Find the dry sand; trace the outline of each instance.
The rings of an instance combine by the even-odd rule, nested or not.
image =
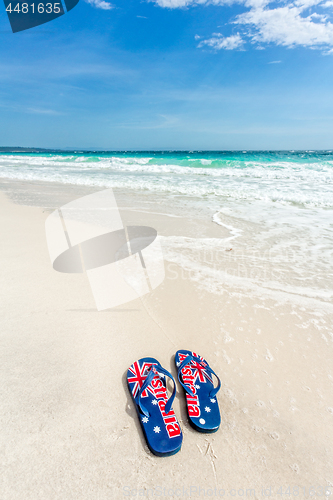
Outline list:
[[[87,188],[18,182],[3,182],[0,195],[1,263],[1,500],[71,500],[96,500],[129,498],[241,498],[323,498],[323,487],[333,494],[333,424],[332,309],[318,300],[292,301],[243,291],[227,282],[219,292],[205,288],[198,278],[176,264],[166,261],[166,280],[149,295],[114,309],[97,312],[87,279],[83,274],[62,274],[52,270],[45,240],[44,222],[53,207],[92,191]],[[205,357],[220,376],[223,385],[218,397],[222,418],[221,429],[214,435],[197,434],[187,423],[183,391],[179,388],[174,408],[182,426],[184,439],[181,451],[173,457],[157,458],[148,451],[126,383],[125,373],[132,362],[144,356],[154,356],[176,377],[173,355],[180,348],[191,349]],[[128,193],[118,193],[119,206],[134,200],[132,209],[122,209],[126,223],[145,223],[156,228],[161,235],[168,257],[173,236],[224,238],[226,230],[198,216],[178,213],[178,217],[167,216],[162,202],[157,206],[145,199],[139,203]]]

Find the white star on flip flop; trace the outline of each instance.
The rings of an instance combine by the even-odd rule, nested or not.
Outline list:
[[[195,385],[196,390],[197,389],[200,389],[200,385],[196,384],[198,385]]]
[[[205,409],[205,410],[208,414],[211,410],[210,407],[206,406]]]
[[[150,420],[146,417],[143,417],[142,420],[143,423],[146,423]]]
[[[214,402],[215,404],[216,400],[215,398],[211,398],[210,400],[213,404]]]
[[[158,403],[156,399],[152,401],[153,406],[154,405],[157,405]]]
[[[161,430],[159,426],[155,426],[153,430],[154,430],[155,433],[159,433]]]

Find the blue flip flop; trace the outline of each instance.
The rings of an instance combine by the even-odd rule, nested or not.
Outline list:
[[[139,418],[148,446],[152,453],[158,456],[168,456],[173,455],[181,449],[182,441],[182,432],[175,414],[172,408],[172,404],[176,393],[176,386],[175,381],[171,374],[161,366],[161,365],[156,359],[147,357],[140,359],[132,364],[129,368],[127,374],[127,379],[129,390],[133,398]],[[174,386],[173,393],[169,399],[167,392],[165,375],[172,379]]]
[[[178,350],[175,356],[175,361],[178,373],[178,378],[186,393],[186,397],[188,416],[191,426],[199,432],[210,433],[216,432],[220,426],[221,420],[219,408],[216,395],[221,386],[220,379],[210,367],[205,359],[192,351],[184,350]],[[217,378],[218,384],[215,389],[212,376],[213,375]]]

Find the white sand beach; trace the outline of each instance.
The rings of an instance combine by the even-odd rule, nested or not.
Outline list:
[[[164,253],[166,277],[160,286],[145,296],[116,308],[97,312],[86,275],[58,273],[52,269],[45,238],[45,220],[52,210],[97,188],[2,179],[0,192],[1,262],[1,468],[1,500],[98,500],[132,498],[270,497],[275,499],[298,498],[322,498],[324,494],[333,493],[333,382],[332,347],[333,305],[325,297],[325,288],[315,296],[300,294],[295,284],[295,271],[269,260],[265,261],[266,276],[264,289],[249,279],[259,264],[250,255],[256,245],[252,225],[242,226],[248,247],[233,238],[227,227],[215,223],[202,214],[173,205],[162,195],[137,195],[129,190],[114,190],[124,223],[151,225],[157,229]],[[218,432],[212,435],[195,432],[187,422],[184,393],[180,386],[173,406],[181,424],[184,437],[181,452],[169,458],[155,457],[147,448],[126,383],[126,372],[131,363],[144,356],[156,357],[176,378],[173,356],[178,349],[191,349],[204,357],[221,378],[223,388],[217,395],[223,422]],[[280,290],[272,285],[274,272],[280,272],[286,286]]]

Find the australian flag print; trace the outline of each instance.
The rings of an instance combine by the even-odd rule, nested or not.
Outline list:
[[[175,356],[175,361],[178,373],[178,378],[185,391],[188,416],[191,426],[200,432],[210,433],[218,430],[221,420],[218,403],[216,395],[221,385],[220,380],[216,374],[210,367],[205,359],[192,351],[184,350],[178,350]],[[217,378],[218,384],[215,389],[213,379],[213,375]]]
[[[159,362],[153,358],[142,358],[131,365],[127,372],[127,380],[130,392],[133,398],[137,412],[148,446],[152,453],[159,456],[167,456],[175,454],[180,450],[182,442],[182,432],[179,423],[171,406],[175,395],[175,382],[171,374],[161,366]],[[174,386],[174,390],[172,396],[168,397],[166,386],[166,376],[168,376],[173,380]]]

